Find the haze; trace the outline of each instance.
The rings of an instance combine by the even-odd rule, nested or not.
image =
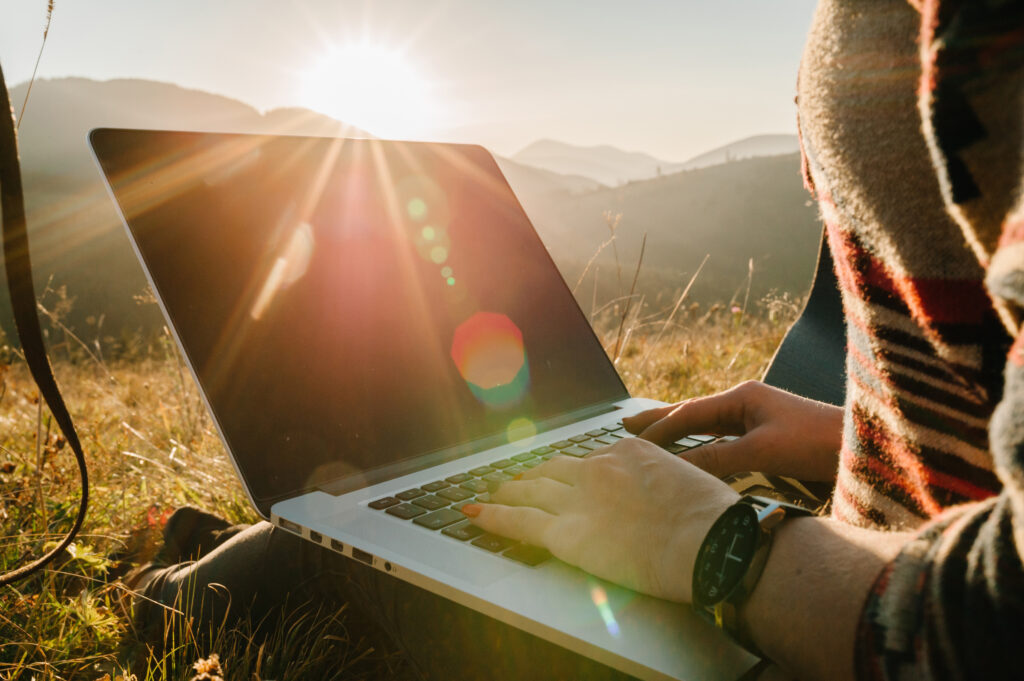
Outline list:
[[[263,110],[294,105],[325,109],[331,105],[311,101],[309,75],[331,51],[362,43],[397,53],[421,81],[405,88],[409,95],[357,114],[377,120],[347,121],[386,136],[480,143],[508,155],[539,139],[549,138],[580,145],[607,144],[677,161],[754,133],[795,133],[794,89],[801,48],[814,6],[813,0],[755,0],[591,2],[430,0],[363,0],[355,3],[326,0],[184,0],[156,3],[133,0],[57,0],[49,40],[39,68],[39,77],[82,76],[97,79],[132,77],[164,81],[234,97]],[[46,11],[44,0],[0,0],[0,58],[10,85],[28,80],[39,48]],[[345,103],[326,113],[345,119]]]

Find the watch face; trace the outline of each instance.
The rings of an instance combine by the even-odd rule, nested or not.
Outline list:
[[[693,602],[700,606],[711,606],[728,598],[743,579],[755,553],[761,532],[756,511],[753,507],[741,504],[728,508],[711,528],[697,556],[693,585]]]

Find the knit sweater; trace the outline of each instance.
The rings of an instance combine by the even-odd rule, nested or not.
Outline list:
[[[1024,288],[1024,1],[1000,0],[822,0],[815,16],[800,73],[798,107],[806,182],[819,201],[840,284],[847,321],[847,398],[840,468],[832,504],[834,517],[855,525],[884,530],[915,530],[916,536],[877,579],[864,606],[856,644],[857,673],[862,679],[997,678],[1024,675],[1013,653],[1024,640],[1024,341],[1020,328]]]

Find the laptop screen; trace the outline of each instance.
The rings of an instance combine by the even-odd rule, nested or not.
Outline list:
[[[245,483],[258,505],[348,477],[358,486],[379,481],[381,472],[407,473],[423,455],[486,437],[525,435],[547,418],[629,396],[490,154],[475,146],[337,139],[97,129],[90,139],[141,257]]]

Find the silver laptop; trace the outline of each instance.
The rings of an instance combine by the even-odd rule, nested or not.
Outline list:
[[[581,456],[626,436],[620,419],[661,403],[630,397],[490,154],[477,146],[342,139],[99,129],[89,135],[92,148],[156,295],[197,382],[250,500],[261,515],[290,532],[624,672],[646,679],[735,679],[757,661],[683,605],[668,603],[596,579],[540,550],[480,532],[457,511],[461,504],[485,499],[490,487],[553,456]],[[711,438],[699,436],[676,445],[677,452]]]

